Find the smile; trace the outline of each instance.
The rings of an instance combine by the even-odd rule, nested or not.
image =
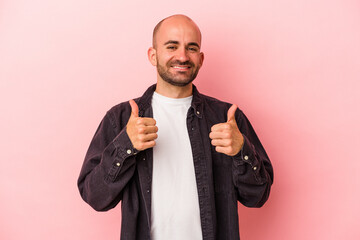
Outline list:
[[[172,66],[172,68],[180,70],[187,70],[191,67],[189,66]]]

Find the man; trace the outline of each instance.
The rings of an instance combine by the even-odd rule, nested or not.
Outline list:
[[[237,200],[249,207],[261,207],[268,198],[273,178],[273,170],[268,157],[247,118],[236,106],[200,94],[192,83],[203,63],[204,55],[200,50],[201,44],[201,34],[199,29],[191,19],[183,15],[174,15],[163,20],[155,27],[153,35],[153,46],[148,51],[149,60],[157,69],[157,84],[150,87],[142,97],[119,104],[108,111],[96,132],[85,158],[78,182],[81,197],[97,211],[107,211],[122,201],[122,213],[121,239],[185,240],[192,239],[239,239]]]

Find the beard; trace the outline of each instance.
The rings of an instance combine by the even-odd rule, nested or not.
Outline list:
[[[174,61],[172,62],[168,62],[165,66],[158,64],[157,65],[157,69],[158,73],[163,80],[168,83],[174,86],[184,87],[191,83],[196,77],[200,68],[200,66],[196,66],[193,62],[189,61],[183,62],[178,61]],[[172,65],[176,65],[183,66],[181,65],[189,66],[192,70],[188,72],[178,72],[175,74],[171,73],[170,70]]]

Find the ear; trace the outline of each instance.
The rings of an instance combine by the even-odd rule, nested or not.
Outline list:
[[[200,68],[203,64],[204,58],[204,53],[202,52],[200,52],[200,60],[201,58],[200,64]]]
[[[148,50],[148,58],[150,62],[153,66],[156,66],[157,64],[156,53],[156,49],[152,47],[151,46]]]

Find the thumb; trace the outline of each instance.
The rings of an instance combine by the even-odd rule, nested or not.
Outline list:
[[[131,115],[135,117],[138,117],[139,115],[139,111],[138,106],[134,100],[130,100],[129,103],[131,107],[132,112]]]
[[[229,122],[233,120],[235,120],[235,113],[237,109],[237,105],[233,104],[229,109],[227,113],[227,122]]]

